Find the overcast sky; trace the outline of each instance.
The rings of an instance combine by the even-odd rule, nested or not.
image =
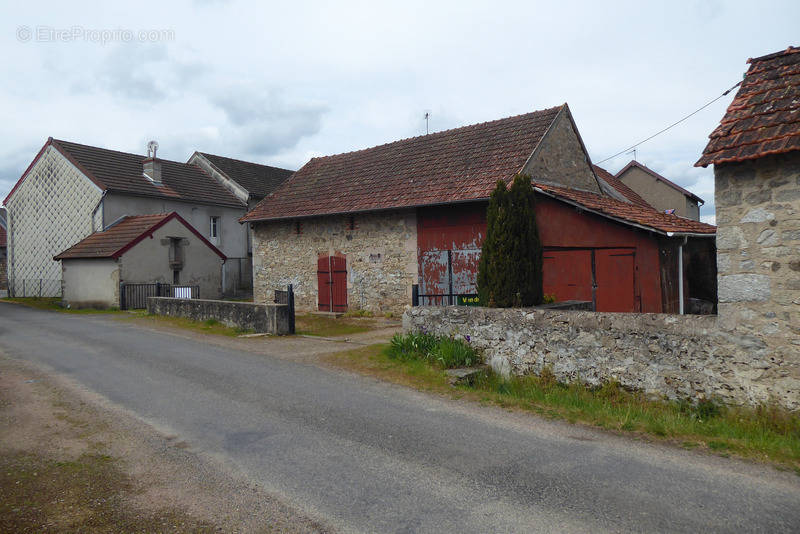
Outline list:
[[[295,169],[312,157],[348,151],[425,133],[424,111],[429,111],[431,132],[568,103],[593,161],[599,161],[657,131],[713,99],[741,79],[748,59],[800,44],[800,2],[680,2],[506,2],[432,1],[374,2],[256,2],[208,0],[177,2],[82,3],[2,2],[0,21],[0,198],[4,198],[48,136],[142,154],[149,139],[159,140],[161,158],[185,161],[195,149]],[[639,147],[638,160],[705,199],[704,220],[713,220],[713,170],[692,167],[733,96],[733,92],[679,126]],[[633,157],[629,153],[602,164],[614,173]]]

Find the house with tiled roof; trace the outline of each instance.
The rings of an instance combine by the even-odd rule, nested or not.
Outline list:
[[[253,207],[265,197],[274,191],[295,172],[295,171],[197,151],[189,159],[188,163],[200,167],[207,173],[213,176],[238,198],[247,204],[249,208]]]
[[[271,288],[293,283],[298,309],[339,312],[352,308],[396,312],[411,304],[414,285],[423,304],[450,303],[476,293],[477,265],[485,232],[487,200],[499,179],[509,183],[518,172],[531,175],[537,191],[537,221],[544,250],[544,290],[559,300],[586,300],[602,311],[679,311],[690,296],[716,301],[713,267],[713,226],[657,211],[616,181],[603,179],[594,169],[567,104],[553,108],[408,139],[343,154],[312,159],[241,219],[253,226],[254,293],[257,301],[266,299]]]
[[[700,220],[700,207],[705,203],[702,198],[666,178],[638,161],[632,160],[615,175],[616,180],[620,182],[633,191],[649,205],[660,211],[673,213],[678,216],[698,221]]]
[[[102,230],[97,231],[55,256],[54,260],[59,261],[62,269],[63,303],[74,308],[91,308],[126,307],[125,298],[130,299],[152,284],[159,284],[170,290],[168,295],[163,292],[156,296],[189,296],[194,298],[217,299],[222,295],[222,277],[225,255],[194,227],[176,212],[165,214],[125,216]]]
[[[246,213],[247,205],[215,178],[196,165],[159,158],[153,153],[146,156],[49,138],[4,201],[8,214],[8,272],[11,294],[56,296],[61,293],[62,268],[54,257],[93,233],[103,231],[125,216],[175,212],[200,232],[229,258],[225,268],[225,290],[229,293],[240,287],[250,286],[247,232],[237,220]],[[246,279],[240,278],[241,264],[248,266]]]
[[[720,322],[727,328],[743,331],[768,350],[771,367],[784,367],[790,370],[762,371],[767,376],[780,377],[784,385],[794,384],[795,396],[800,389],[800,229],[800,47],[790,47],[783,51],[748,60],[749,66],[737,93],[717,127],[711,134],[697,166],[714,165],[716,214],[719,227],[717,238],[719,303]]]

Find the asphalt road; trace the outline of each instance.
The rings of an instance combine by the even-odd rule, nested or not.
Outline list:
[[[161,429],[175,432],[195,450],[222,460],[279,497],[340,530],[367,532],[602,532],[606,531],[735,532],[800,532],[800,476],[748,463],[640,442],[564,424],[430,396],[365,378],[262,354],[224,349],[106,317],[57,314],[0,302],[0,349],[8,356],[42,364],[73,379]]]

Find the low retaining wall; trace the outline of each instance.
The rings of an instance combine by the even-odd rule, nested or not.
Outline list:
[[[626,314],[528,309],[496,309],[469,307],[415,307],[405,312],[403,318],[404,331],[423,331],[438,335],[469,336],[470,343],[482,350],[487,363],[503,375],[537,373],[549,365],[560,381],[568,382],[578,378],[596,386],[613,379],[619,381],[623,386],[674,399],[693,398],[717,398],[725,402],[737,404],[774,402],[793,410],[800,409],[800,368],[796,361],[785,359],[770,349],[756,336],[720,330],[715,316],[685,316],[654,314]]]
[[[147,311],[152,314],[187,318],[200,321],[213,319],[230,327],[264,333],[283,335],[291,333],[288,306],[284,304],[260,304],[214,300],[169,298],[163,297],[149,297],[147,303]]]

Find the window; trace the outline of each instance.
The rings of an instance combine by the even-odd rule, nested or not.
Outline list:
[[[219,243],[219,216],[210,216],[210,231],[209,233],[210,241],[215,244]]]

